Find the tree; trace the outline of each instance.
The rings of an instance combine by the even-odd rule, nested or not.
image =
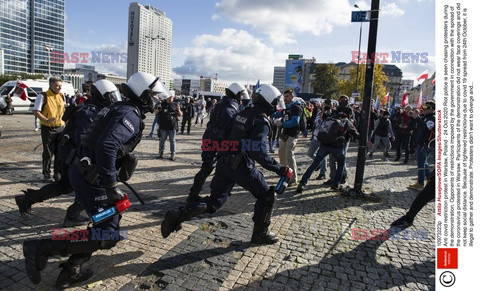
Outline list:
[[[385,74],[383,70],[383,65],[380,64],[376,64],[374,70],[373,93],[372,100],[375,100],[376,96],[382,97],[386,95],[387,89],[385,85],[388,81],[388,78]],[[338,84],[338,92],[343,95],[351,96],[351,93],[355,90],[357,74],[357,67],[350,68],[350,80],[341,80]],[[360,64],[359,68],[359,72],[358,91],[360,94],[360,98],[359,102],[363,100],[363,95],[365,82],[365,78],[366,64]]]
[[[327,98],[335,97],[339,94],[337,94],[339,78],[339,74],[340,70],[335,66],[332,62],[331,64],[321,64],[317,65],[315,74],[315,78],[313,82],[313,89],[314,93],[323,94]]]
[[[5,82],[15,80],[34,79],[42,79],[44,76],[41,74],[36,74],[34,75],[30,74],[22,73],[20,74],[10,75],[8,74],[0,75],[0,86],[4,84]]]

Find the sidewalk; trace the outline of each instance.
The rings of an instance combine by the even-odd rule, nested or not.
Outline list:
[[[391,222],[405,213],[418,192],[405,188],[414,182],[416,174],[414,160],[407,164],[384,160],[380,153],[366,163],[364,186],[371,188],[382,198],[380,203],[348,199],[321,186],[321,181],[312,180],[302,194],[296,194],[294,189],[289,189],[277,199],[272,222],[272,230],[278,233],[280,240],[276,245],[250,247],[249,242],[253,226],[252,217],[255,200],[252,195],[236,186],[225,206],[214,215],[206,215],[183,224],[183,228],[166,239],[161,238],[160,226],[164,213],[169,209],[183,205],[194,176],[201,164],[200,155],[201,136],[205,127],[196,126],[189,135],[177,135],[177,161],[157,160],[158,140],[144,139],[136,149],[140,159],[137,170],[130,182],[146,201],[145,207],[132,198],[132,207],[122,216],[122,229],[128,231],[128,239],[121,242],[112,250],[96,252],[86,265],[94,270],[95,276],[85,284],[73,289],[86,289],[89,283],[92,290],[129,290],[134,289],[165,290],[228,290],[232,289],[265,290],[379,289],[402,290],[423,290],[434,289],[435,252],[434,247],[434,206],[429,203],[419,214],[409,231],[429,231],[427,240],[353,240],[352,229],[387,230]],[[22,249],[23,240],[30,238],[48,238],[52,228],[61,228],[66,208],[74,199],[69,195],[34,205],[30,217],[21,218],[13,198],[23,189],[41,187],[41,145],[35,152],[33,148],[41,142],[39,133],[33,131],[32,115],[15,114],[7,117],[2,116],[2,136],[0,140],[0,289],[17,290],[52,290],[59,271],[58,266],[65,258],[50,259],[46,269],[42,273],[42,282],[36,286],[31,283],[25,273]],[[306,156],[306,139],[300,137],[296,153],[300,176],[312,161]],[[351,144],[347,160],[349,171],[348,185],[353,185],[357,144]],[[263,171],[270,184],[276,183],[278,179],[274,173]],[[147,136],[153,119],[149,115],[146,120]],[[210,178],[204,188],[203,195],[208,193]]]

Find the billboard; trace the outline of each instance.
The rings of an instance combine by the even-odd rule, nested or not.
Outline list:
[[[297,94],[302,93],[303,73],[304,64],[304,60],[286,60],[286,68],[285,83],[285,87],[284,85],[285,90],[291,89],[293,91]]]

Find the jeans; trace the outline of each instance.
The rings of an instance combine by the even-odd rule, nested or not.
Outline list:
[[[429,177],[431,175],[428,163],[428,159],[432,151],[432,148],[422,146],[417,148],[416,153],[417,163],[418,179],[418,183],[423,185],[426,177]]]
[[[158,115],[155,115],[151,130],[151,131],[149,135],[152,136],[153,136],[153,135],[155,131],[155,127],[156,129],[158,119]]]
[[[280,136],[279,150],[278,151],[279,156],[280,164],[284,165],[288,165],[293,171],[293,176],[291,180],[291,183],[296,183],[297,181],[297,166],[294,154],[295,146],[298,138],[294,137],[288,136],[288,138],[285,142]]]
[[[310,143],[307,152],[307,156],[311,158],[312,160],[316,158],[315,157],[317,151],[320,146],[320,142],[315,138],[314,138],[310,140]],[[319,167],[320,169],[320,173],[321,175],[325,175],[326,171],[327,158],[325,157],[320,163]]]
[[[384,152],[385,154],[388,153],[391,147],[390,139],[388,137],[381,137],[377,135],[375,135],[375,141],[374,145],[370,151],[369,153],[372,154],[376,150],[382,140],[382,142],[385,147]]]
[[[335,158],[334,159],[333,155],[329,155],[330,157],[329,164],[330,172],[329,176],[330,180],[334,180],[337,167],[337,164]],[[347,154],[350,142],[350,140],[347,140],[345,143],[344,148],[345,156]],[[343,176],[341,177],[347,179],[348,175],[347,176],[347,171],[346,162],[344,165]]]
[[[345,164],[345,152],[344,148],[337,148],[322,146],[320,146],[317,152],[314,160],[302,177],[300,184],[306,185],[311,176],[315,170],[320,164],[323,159],[330,153],[334,158],[337,161],[338,165],[333,183],[334,186],[338,186],[342,178],[343,173]]]
[[[176,134],[176,130],[166,130],[160,129],[159,134],[160,132],[159,149],[159,153],[163,153],[165,148],[165,142],[168,136],[170,144],[170,151],[171,153],[175,153],[176,145],[176,138],[175,140]]]

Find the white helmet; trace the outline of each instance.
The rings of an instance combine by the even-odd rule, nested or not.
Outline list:
[[[130,95],[127,89],[127,97],[129,98],[141,108],[141,109],[152,112],[154,111],[154,105],[164,98],[170,97],[170,93],[163,83],[158,78],[151,74],[143,72],[137,72],[130,77],[127,82],[126,85],[130,91]]]
[[[233,83],[224,91],[226,91],[226,95],[235,98],[240,101],[241,100],[249,100],[250,98],[248,92],[244,86],[238,83]]]
[[[253,104],[257,104],[267,110],[266,114],[271,114],[276,111],[277,105],[282,102],[283,96],[277,88],[272,85],[265,84],[257,88],[252,96],[252,100]]]
[[[116,102],[122,101],[122,98],[118,89],[112,82],[104,79],[99,80],[93,84],[90,89],[93,98],[104,106],[108,106]]]

